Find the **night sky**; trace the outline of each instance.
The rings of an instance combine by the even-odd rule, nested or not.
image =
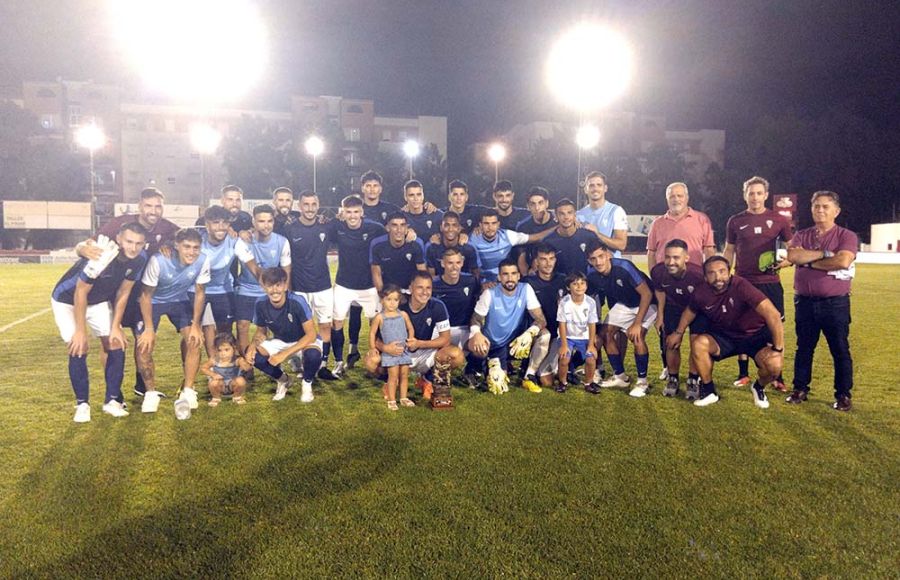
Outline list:
[[[432,114],[449,116],[450,156],[460,156],[468,144],[501,134],[517,123],[541,119],[572,119],[571,114],[556,106],[542,82],[543,64],[552,42],[565,28],[585,17],[606,21],[629,37],[636,51],[636,79],[627,95],[613,105],[615,109],[667,114],[670,128],[744,130],[762,114],[789,111],[811,116],[835,106],[844,106],[877,122],[900,129],[896,103],[900,90],[900,16],[892,3],[833,1],[702,1],[563,2],[455,0],[437,2],[333,0],[328,2],[268,1],[258,3],[270,29],[271,63],[263,85],[246,98],[242,106],[287,109],[289,92],[373,98],[379,114]],[[0,84],[15,86],[23,79],[84,79],[127,84],[137,79],[122,60],[107,32],[103,1],[4,0],[0,6]],[[222,42],[240,42],[240,38],[223,38]]]

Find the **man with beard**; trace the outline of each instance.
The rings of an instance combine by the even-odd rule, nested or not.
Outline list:
[[[543,187],[535,186],[529,190],[527,205],[529,216],[517,224],[515,230],[527,234],[532,234],[553,228],[556,224],[552,210],[549,210],[549,192]],[[534,244],[528,244],[517,248],[518,263],[521,273],[526,274],[533,270]]]
[[[541,241],[554,231],[549,230],[534,234],[524,234],[510,230],[501,229],[498,215],[495,209],[489,207],[481,214],[481,232],[472,236],[469,241],[478,253],[481,269],[481,280],[483,284],[495,282],[497,278],[499,264],[508,258],[511,250],[515,246]]]
[[[222,207],[228,211],[230,216],[229,221],[229,235],[234,236],[241,234],[246,237],[253,228],[253,217],[247,212],[242,210],[243,192],[241,188],[236,185],[230,184],[222,187],[220,202]],[[202,215],[197,221],[195,225],[200,226],[205,225],[205,220]]]
[[[530,215],[528,210],[524,208],[514,207],[513,203],[515,196],[512,183],[507,180],[502,180],[495,183],[492,194],[495,204],[494,208],[497,212],[500,219],[501,228],[510,230],[519,231],[517,227],[519,223],[527,219]]]
[[[272,204],[275,210],[275,223],[274,232],[283,235],[285,226],[298,220],[300,216],[300,212],[293,209],[294,197],[292,190],[287,187],[278,187],[273,192],[273,200]]]
[[[621,251],[626,249],[628,227],[627,216],[623,208],[607,200],[605,195],[608,191],[607,179],[605,175],[598,171],[592,171],[585,176],[584,191],[588,199],[588,205],[580,209],[577,213],[577,219],[588,229],[593,232],[600,241],[614,252],[614,257],[621,258]]]
[[[566,276],[575,272],[586,273],[588,265],[585,252],[588,245],[598,237],[586,228],[578,228],[576,218],[576,206],[571,200],[563,199],[556,204],[555,210],[558,226],[543,240],[555,249],[557,258],[556,271]]]
[[[371,246],[369,256],[373,282],[379,294],[386,285],[394,285],[400,288],[408,288],[411,281],[417,270],[427,273],[424,257],[424,247],[421,240],[407,241],[408,227],[405,216],[398,211],[388,217],[387,225],[388,235],[374,241]]]
[[[210,280],[206,287],[205,296],[206,302],[202,323],[207,354],[211,357],[215,353],[214,343],[216,334],[225,332],[231,334],[235,318],[233,266],[235,259],[235,246],[238,239],[229,235],[229,212],[220,206],[211,206],[204,212],[205,228],[201,233],[202,240],[201,251],[206,256],[210,270]]]

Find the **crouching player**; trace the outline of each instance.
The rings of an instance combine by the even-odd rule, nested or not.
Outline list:
[[[523,358],[527,357],[534,339],[542,332],[546,333],[546,321],[540,304],[531,286],[519,282],[520,274],[515,259],[507,258],[500,262],[498,269],[498,284],[483,291],[476,304],[470,327],[469,351],[479,359],[488,359],[488,389],[495,394],[500,394],[508,391],[507,363],[511,347]],[[534,324],[516,338],[516,333],[524,326],[526,312],[531,315]]]
[[[219,405],[223,395],[232,396],[232,401],[237,404],[246,404],[244,393],[248,384],[240,373],[250,371],[253,366],[237,353],[237,343],[231,332],[223,332],[215,336],[213,348],[213,354],[201,368],[201,372],[209,378],[209,388],[212,399],[207,403],[211,408]]]
[[[677,328],[667,339],[668,349],[678,349],[685,331],[698,314],[704,313],[709,321],[708,332],[691,337],[691,356],[693,365],[699,373],[702,380],[699,397],[693,405],[704,406],[716,403],[719,399],[712,381],[713,362],[741,354],[754,357],[760,375],[752,387],[754,402],[758,408],[768,408],[769,404],[763,387],[775,380],[782,370],[784,338],[781,315],[772,302],[748,281],[738,276],[731,276],[731,264],[723,256],[712,256],[704,262],[705,284],[695,289],[688,307],[684,310]]]
[[[322,342],[316,333],[316,327],[310,308],[302,296],[288,293],[288,274],[281,266],[262,270],[259,281],[267,296],[256,301],[254,320],[257,328],[246,354],[246,359],[254,362],[254,366],[276,381],[276,392],[272,401],[280,401],[285,397],[291,384],[291,378],[278,366],[295,354],[302,353],[303,367],[301,390],[301,402],[308,403],[313,401],[312,383],[320,366],[322,355]],[[271,330],[273,336],[270,340],[267,333]]]
[[[600,387],[593,380],[597,360],[596,327],[599,321],[597,305],[593,298],[587,296],[587,277],[582,272],[574,272],[567,277],[566,282],[570,293],[560,301],[556,318],[559,325],[559,345],[558,384],[555,391],[562,393],[567,390],[568,375],[580,365],[584,363],[584,388],[586,392],[599,395]]]
[[[124,408],[121,386],[123,380],[126,342],[121,327],[121,322],[131,289],[142,273],[147,259],[143,251],[147,230],[136,221],[121,227],[116,237],[116,243],[108,245],[109,251],[98,260],[80,259],[59,281],[52,292],[51,307],[62,339],[68,343],[70,381],[76,397],[75,422],[82,423],[90,421],[89,378],[86,359],[89,346],[88,329],[100,339],[103,350],[107,353],[105,369],[106,391],[103,411],[115,417],[123,417],[129,414]]]

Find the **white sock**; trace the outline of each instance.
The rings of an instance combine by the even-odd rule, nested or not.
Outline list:
[[[526,375],[534,375],[546,356],[549,349],[550,337],[549,333],[540,333],[535,339],[533,343],[528,366],[526,370]]]

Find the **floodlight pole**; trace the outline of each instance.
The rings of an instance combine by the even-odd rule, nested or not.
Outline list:
[[[92,147],[89,150],[90,185],[91,207],[91,234],[94,235],[99,227],[97,211],[97,204],[94,180],[95,173],[94,168],[94,151]]]
[[[312,157],[313,163],[313,193],[317,193],[317,155],[313,153]]]
[[[408,176],[409,174],[408,180],[412,180],[413,178],[413,156],[408,156]]]

